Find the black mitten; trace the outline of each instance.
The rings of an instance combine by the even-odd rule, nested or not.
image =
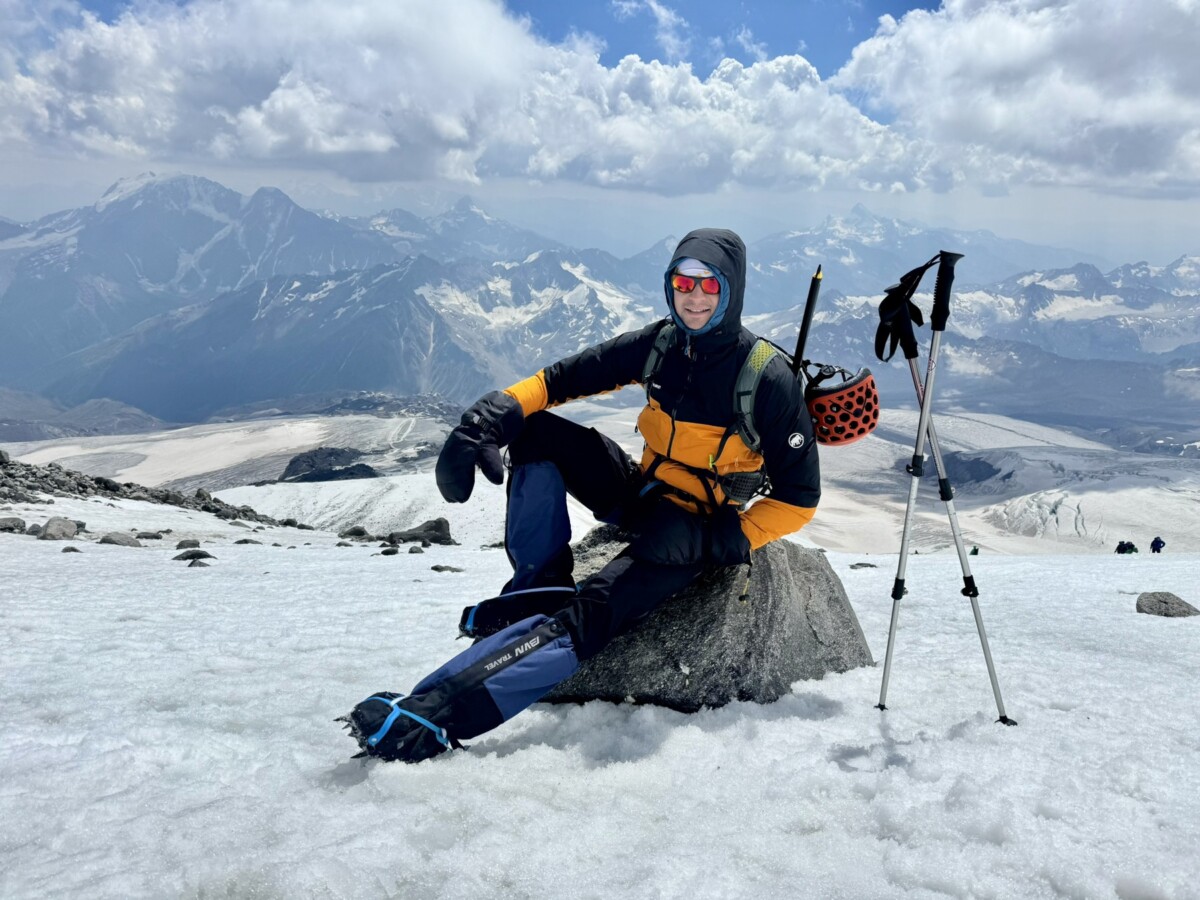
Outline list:
[[[503,465],[500,449],[515,439],[524,421],[523,409],[513,397],[501,391],[495,391],[484,396],[463,414],[460,425],[451,431],[440,453],[435,471],[437,484],[442,495],[448,502],[465,502],[473,492],[476,465],[493,484],[503,483]]]

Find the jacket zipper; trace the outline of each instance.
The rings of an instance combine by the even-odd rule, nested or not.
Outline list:
[[[691,339],[689,335],[685,345],[684,352],[689,361],[686,379],[683,388],[671,413],[671,430],[666,456],[670,460],[676,429],[676,416],[689,387],[694,374],[695,360],[695,354],[691,344]]]

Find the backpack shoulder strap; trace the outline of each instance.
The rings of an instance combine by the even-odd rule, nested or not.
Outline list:
[[[648,404],[650,399],[651,382],[658,371],[666,354],[674,339],[675,325],[668,321],[657,333],[653,346],[644,364],[641,382],[644,387]]]
[[[756,396],[758,387],[767,366],[774,357],[784,355],[772,343],[759,337],[752,347],[740,370],[735,384],[733,401],[735,416],[735,427],[736,431],[748,448],[757,453],[761,447],[761,436],[755,427],[754,414]]]

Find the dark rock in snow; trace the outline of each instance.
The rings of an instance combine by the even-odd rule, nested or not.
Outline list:
[[[128,547],[141,547],[143,546],[137,538],[129,534],[121,532],[110,532],[105,534],[99,539],[98,543],[103,544],[116,545]]]
[[[245,538],[234,541],[235,545],[260,545],[263,543],[257,540],[249,538]]]
[[[465,571],[462,569],[454,566],[440,564],[431,566],[431,570],[437,572],[446,572],[459,573]]]
[[[338,469],[349,466],[363,455],[362,451],[353,448],[320,447],[298,454],[291,459],[280,477],[281,481],[297,480],[311,473]]]
[[[424,553],[424,549],[419,545],[414,545],[409,548],[408,552],[411,554],[417,554]]]
[[[26,524],[22,519],[17,517],[4,517],[0,519],[0,533],[8,533],[25,534]]]
[[[293,483],[323,482],[345,480],[352,480],[381,477],[380,473],[368,464],[358,463],[347,467],[332,469],[318,469],[288,480]]]
[[[388,536],[389,542],[393,544],[412,542],[420,542],[424,545],[432,544],[451,545],[457,545],[458,542],[452,539],[448,521],[443,517],[425,522],[413,529],[393,532]]]
[[[175,549],[180,550],[197,548],[201,545],[197,539],[183,539],[178,542]]]
[[[1141,613],[1166,617],[1187,617],[1200,615],[1200,610],[1170,592],[1157,591],[1155,592],[1144,592],[1139,595],[1136,602],[1136,612]]]
[[[396,555],[399,553],[398,548],[389,545],[385,549],[381,550],[381,555],[387,556]]]
[[[70,545],[63,547],[61,552],[66,553],[81,553],[82,551],[77,547],[73,545]]]
[[[209,564],[204,562],[199,559],[194,559],[189,563],[188,567],[209,567]]]
[[[747,602],[739,601],[746,575],[745,567],[713,569],[663,604],[633,631],[619,637],[543,699],[548,702],[582,702],[597,699],[655,704],[689,712],[738,700],[768,703],[788,694],[793,682],[873,664],[872,656],[844,588],[822,553],[781,540],[755,552]],[[607,526],[595,529],[574,546],[577,578],[597,571],[626,545],[615,528]]]
[[[215,559],[216,557],[204,550],[198,549],[189,549],[172,558],[175,560],[184,560]]]
[[[136,535],[137,538],[143,540],[162,540],[162,533],[158,532],[138,532]]]

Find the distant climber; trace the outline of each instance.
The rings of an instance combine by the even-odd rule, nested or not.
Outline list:
[[[1123,541],[1118,542],[1115,552],[1119,554],[1130,554],[1139,552],[1137,547],[1130,541]]]
[[[1156,536],[1151,543],[1151,551],[1156,554],[1161,552],[1165,545],[1165,541],[1160,536]]]
[[[973,545],[971,550],[969,551],[969,555],[974,556],[979,555],[979,549],[977,545]]]

